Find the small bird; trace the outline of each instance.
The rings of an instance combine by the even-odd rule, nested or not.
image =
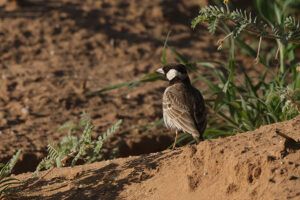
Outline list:
[[[169,86],[165,90],[163,96],[163,116],[166,127],[172,130],[176,130],[176,135],[175,140],[173,145],[173,149],[175,148],[177,140],[178,135],[178,131],[184,131],[190,133],[198,144],[203,138],[203,134],[206,128],[207,123],[206,116],[207,111],[204,100],[201,94],[197,89],[192,86],[186,70],[185,66],[181,64],[168,64],[161,68],[157,69],[156,73],[157,72],[165,76],[169,82]]]

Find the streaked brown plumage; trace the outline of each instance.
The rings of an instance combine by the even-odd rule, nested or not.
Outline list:
[[[205,103],[201,94],[197,89],[192,86],[184,65],[180,64],[169,64],[157,70],[157,72],[164,74],[169,81],[169,85],[166,89],[163,96],[163,111],[164,121],[167,128],[174,130],[176,130],[176,136],[173,148],[175,148],[176,141],[177,139],[178,131],[184,131],[190,133],[196,141],[198,143],[203,139],[202,136],[207,124],[206,117],[206,110]]]

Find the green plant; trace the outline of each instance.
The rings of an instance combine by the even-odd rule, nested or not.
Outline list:
[[[206,83],[208,89],[202,92],[205,94],[207,106],[210,111],[208,126],[204,134],[204,138],[211,138],[230,135],[237,133],[256,129],[262,125],[286,120],[294,117],[299,114],[300,92],[300,74],[296,69],[297,64],[294,53],[300,42],[300,36],[299,23],[295,17],[287,16],[287,14],[292,15],[288,8],[293,1],[289,0],[284,3],[283,9],[277,9],[276,11],[281,20],[277,17],[273,23],[266,22],[262,19],[255,17],[250,13],[240,10],[235,10],[231,12],[227,1],[225,1],[225,7],[219,6],[209,6],[201,9],[198,17],[193,20],[192,27],[194,28],[201,22],[208,23],[208,31],[214,35],[217,28],[221,29],[227,36],[218,41],[220,50],[227,38],[230,42],[229,56],[228,63],[219,62],[208,60],[191,62],[187,60],[177,51],[167,44],[168,36],[164,43],[162,55],[162,63],[166,65],[166,50],[171,51],[179,61],[184,64],[187,68],[198,76],[193,82],[200,80]],[[235,61],[235,52],[242,50],[252,57],[264,67],[262,76],[257,78],[249,77],[244,67],[239,65]],[[270,66],[260,53],[261,45],[264,38],[275,40],[277,44],[275,59],[277,59],[280,52],[280,65],[276,68]],[[242,40],[240,36],[246,32],[248,37],[254,36],[259,37],[258,48],[257,52]],[[189,134],[181,134],[178,139],[178,143],[187,144],[194,142]],[[102,89],[101,92],[127,85],[129,85],[125,83]],[[146,127],[151,128],[161,124],[163,120],[160,120]],[[199,71],[200,68],[204,68],[206,72],[211,73],[204,77]],[[142,81],[134,81],[134,84],[130,83],[130,89],[138,85]],[[156,81],[161,78],[151,74],[155,78],[150,81]],[[261,5],[269,2],[261,0]],[[237,70],[242,73],[237,77]],[[267,45],[272,47],[272,42]],[[230,22],[228,26],[225,22]]]
[[[224,1],[227,9],[220,6],[208,6],[201,9],[198,16],[192,22],[192,28],[195,28],[199,23],[204,22],[209,24],[208,28],[210,33],[214,34],[216,29],[220,24],[225,25],[228,21],[232,23],[234,28],[222,39],[218,41],[219,45],[218,49],[222,49],[223,41],[232,36],[233,39],[236,39],[241,33],[245,31],[259,36],[259,42],[256,60],[258,62],[260,58],[260,51],[261,43],[263,38],[267,38],[276,39],[278,45],[278,49],[276,55],[276,59],[280,51],[280,69],[283,74],[285,71],[285,55],[283,54],[289,53],[285,47],[289,43],[289,47],[293,49],[298,45],[292,47],[292,43],[296,44],[300,44],[300,36],[299,21],[297,21],[295,17],[290,16],[286,16],[286,12],[289,5],[295,2],[290,0],[285,2],[281,10],[278,2],[283,2],[281,1],[268,1],[256,0],[256,3],[258,10],[267,21],[267,23],[255,17],[251,13],[237,9],[231,12],[228,5],[228,1]],[[270,19],[269,14],[272,10],[276,16],[276,22]],[[268,8],[268,12],[263,12],[264,8]],[[226,27],[228,31],[228,27],[226,26]]]
[[[0,197],[8,193],[12,190],[11,186],[18,184],[19,184],[19,180],[15,178],[7,178],[11,173],[21,153],[21,150],[18,150],[14,156],[12,157],[10,161],[5,164],[0,163]]]
[[[295,15],[297,10],[299,11],[300,6],[300,2],[297,0],[278,0],[270,1],[258,0],[254,0],[255,5],[256,9],[261,17],[267,22],[269,26],[273,27],[275,33],[280,35],[284,35],[286,36],[276,40],[278,47],[276,54],[276,59],[279,53],[280,64],[280,68],[281,72],[285,71],[286,64],[285,62],[287,56],[291,62],[292,66],[296,64],[293,60],[295,60],[294,51],[293,51],[299,44],[300,31],[299,30],[299,22],[295,18],[290,16]],[[292,44],[294,43],[289,43],[285,42],[286,38],[291,38],[290,37],[295,38],[298,45]],[[286,31],[286,28],[290,30],[290,32]]]
[[[99,136],[96,141],[92,138],[92,134],[93,126],[91,118],[87,114],[83,113],[77,125],[73,123],[66,123],[57,130],[62,131],[68,129],[68,136],[63,138],[59,145],[56,145],[52,143],[48,143],[48,153],[47,157],[42,160],[37,167],[34,174],[38,174],[40,170],[44,168],[47,169],[57,167],[61,167],[66,166],[66,162],[71,158],[73,158],[71,164],[72,168],[75,165],[79,158],[84,159],[85,163],[89,163],[101,159],[103,155],[100,152],[101,149],[105,141],[121,126],[122,120],[118,121],[101,136]],[[73,135],[76,130],[82,131],[82,134],[80,138]]]
[[[223,72],[214,66],[212,66],[216,72],[214,76],[219,79],[220,83],[214,83],[210,81],[205,77],[199,75],[199,79],[205,81],[210,88],[207,91],[213,98],[207,100],[208,105],[220,119],[226,120],[228,126],[226,127],[235,132],[243,132],[256,129],[262,125],[286,120],[295,117],[298,113],[297,103],[300,99],[300,93],[299,89],[300,87],[294,88],[286,83],[286,78],[281,78],[278,80],[266,81],[267,72],[258,80],[254,80],[250,78],[242,67],[239,67],[243,74],[243,80],[237,77],[236,80],[225,80]]]
[[[263,124],[268,124],[289,119],[297,115],[299,111],[298,109],[300,84],[300,74],[296,72],[296,64],[293,56],[287,54],[294,55],[294,50],[297,45],[284,51],[281,60],[280,71],[278,74],[268,66],[264,59],[259,57],[260,46],[262,38],[269,38],[278,40],[278,50],[282,49],[285,45],[293,43],[300,44],[300,34],[299,23],[293,16],[285,17],[283,12],[277,11],[277,15],[280,15],[282,21],[268,24],[251,16],[251,13],[247,14],[246,11],[237,10],[230,12],[227,4],[227,8],[213,6],[209,6],[201,9],[198,16],[193,20],[192,25],[193,29],[199,22],[207,22],[210,33],[214,34],[220,22],[227,28],[227,36],[218,42],[221,47],[225,39],[231,38],[231,44],[229,64],[223,68],[229,72],[228,80],[223,72],[213,67],[215,71],[214,75],[221,81],[221,84],[214,84],[204,77],[200,77],[210,88],[209,93],[216,96],[213,107],[216,113],[229,113],[229,118],[226,116],[220,116],[231,125],[234,131],[238,132],[252,130]],[[250,32],[259,36],[260,38],[256,59],[260,61],[266,68],[263,76],[258,80],[254,80],[249,77],[243,67],[239,66],[244,76],[244,81],[237,77],[234,81],[234,76],[236,65],[234,62],[234,47],[236,42],[240,47],[246,50],[252,56],[256,55],[251,47],[244,43],[237,37],[244,31]],[[228,31],[228,26],[224,23],[228,21],[234,22],[234,27],[232,31]],[[289,69],[285,69],[285,61],[288,57],[291,65]],[[268,73],[273,76],[273,80],[267,82],[266,77]],[[286,2],[285,8],[289,5]]]

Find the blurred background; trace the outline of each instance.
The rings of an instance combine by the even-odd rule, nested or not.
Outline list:
[[[60,126],[69,121],[77,122],[84,110],[93,119],[95,139],[119,119],[124,120],[120,130],[109,139],[104,148],[105,159],[160,151],[170,147],[174,138],[174,133],[165,129],[161,122],[162,114],[161,101],[166,82],[160,81],[142,83],[128,91],[123,87],[89,96],[85,94],[110,86],[140,79],[149,73],[153,73],[162,63],[163,45],[169,32],[168,46],[179,52],[182,57],[191,62],[212,60],[218,62],[227,63],[229,58],[229,43],[225,43],[222,51],[217,51],[217,41],[225,35],[219,29],[215,35],[210,35],[205,26],[201,25],[195,29],[191,29],[191,22],[198,14],[201,7],[211,4],[222,5],[223,1],[189,0],[126,0],[15,0],[0,0],[0,162],[4,163],[19,149],[23,150],[20,162],[16,166],[15,173],[33,171],[46,152],[48,141],[59,142],[66,133],[56,131]],[[271,23],[276,23],[276,14],[272,8],[274,1],[264,1],[252,0],[244,1],[232,0],[230,6],[247,10]],[[244,49],[236,49],[235,63],[245,69],[250,77],[261,77],[263,64],[254,64],[254,59]],[[276,50],[276,42],[267,40],[262,43],[262,55],[271,66]],[[287,14],[299,16],[299,2],[290,0],[291,4],[285,10]],[[258,42],[258,38],[248,34],[241,36],[248,45],[256,50]],[[167,62],[180,62],[179,56],[170,51],[166,51]],[[208,89],[207,83],[198,80],[193,83],[201,91]],[[199,68],[198,72],[205,77],[210,73],[207,68]],[[300,55],[299,48],[295,48],[295,62],[299,62]],[[242,74],[242,70],[237,70],[237,74]],[[285,1],[276,1],[279,5]],[[197,77],[196,73],[190,76]]]

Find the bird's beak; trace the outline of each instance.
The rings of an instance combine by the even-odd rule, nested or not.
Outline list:
[[[165,74],[162,68],[160,68],[155,71],[160,74]]]

